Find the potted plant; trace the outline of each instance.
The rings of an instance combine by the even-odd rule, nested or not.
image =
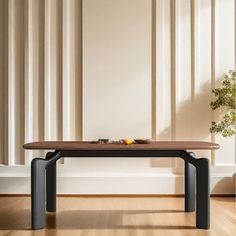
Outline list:
[[[223,79],[219,88],[216,88],[212,90],[212,91],[216,98],[216,100],[211,102],[210,105],[213,111],[214,110],[219,109],[223,115],[220,121],[218,122],[213,121],[210,128],[210,132],[215,134],[218,133],[222,134],[223,137],[228,137],[234,135],[236,132],[236,70],[231,70],[233,71],[229,71],[229,73],[224,75]]]

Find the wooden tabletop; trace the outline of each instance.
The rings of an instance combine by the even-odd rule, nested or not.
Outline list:
[[[89,142],[73,141],[43,141],[39,142],[33,142],[24,144],[23,147],[24,149],[45,150],[211,150],[218,149],[220,146],[217,144],[208,142],[198,141],[154,141],[148,144],[134,144],[128,145],[120,143],[97,144]]]

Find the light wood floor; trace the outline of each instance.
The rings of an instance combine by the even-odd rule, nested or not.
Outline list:
[[[211,230],[206,230],[195,229],[195,213],[186,213],[183,211],[184,207],[184,199],[175,197],[159,198],[150,197],[150,198],[102,197],[95,198],[83,197],[59,197],[57,202],[58,210],[56,214],[52,213],[47,214],[47,228],[35,231],[31,231],[30,226],[30,197],[0,197],[0,235],[62,235],[81,235],[85,236],[90,235],[114,236],[112,235],[149,236],[159,235],[168,236],[189,235],[194,236],[201,235],[206,236],[210,235],[219,236],[236,235],[236,206],[234,198],[221,198],[217,197],[211,198]]]

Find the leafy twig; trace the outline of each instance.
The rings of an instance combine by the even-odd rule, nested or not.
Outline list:
[[[213,121],[210,130],[211,133],[221,133],[223,137],[228,137],[234,135],[236,132],[236,72],[235,70],[233,71],[229,71],[229,73],[225,75],[221,84],[220,88],[213,89],[212,91],[215,96],[216,96],[216,100],[210,103],[212,110],[215,110],[221,107],[225,107],[225,113],[221,121],[217,123],[217,122]]]

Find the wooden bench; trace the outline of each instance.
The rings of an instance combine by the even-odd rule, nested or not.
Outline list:
[[[116,157],[124,158],[129,157],[156,158],[167,157],[172,158],[177,157],[182,158],[185,162],[185,212],[191,212],[195,211],[195,201],[196,203],[196,228],[207,229],[210,227],[210,206],[209,173],[209,160],[206,158],[196,158],[193,152],[188,152],[191,150],[211,150],[218,149],[220,145],[207,142],[190,142],[172,141],[168,142],[156,141],[149,144],[135,144],[127,145],[118,143],[96,144],[90,142],[68,141],[45,141],[43,142],[36,142],[28,143],[23,145],[24,149],[45,150],[55,150],[52,152],[48,152],[45,158],[34,158],[31,163],[31,205],[32,227],[34,229],[40,229],[45,227],[45,210],[49,212],[56,212],[56,161],[61,158],[70,157],[79,157],[83,158],[96,157],[105,157],[109,158]]]

